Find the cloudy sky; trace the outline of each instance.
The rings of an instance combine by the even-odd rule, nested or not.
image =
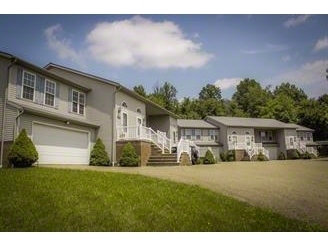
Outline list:
[[[254,78],[264,86],[270,85],[275,86],[283,82],[294,83],[312,97],[317,97],[328,92],[328,83],[325,78],[325,71],[328,66],[328,15],[210,15],[75,15],[0,15],[0,33],[5,34],[0,37],[0,50],[17,56],[41,67],[51,62],[76,69],[119,82],[130,89],[141,83],[149,93],[154,86],[168,81],[178,89],[178,98],[188,97],[197,97],[202,87],[209,83],[220,86],[223,97],[230,98],[235,89],[235,85],[243,78]]]

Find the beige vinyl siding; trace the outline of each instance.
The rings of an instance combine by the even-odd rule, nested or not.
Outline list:
[[[157,115],[155,116],[149,116],[148,119],[149,126],[154,130],[156,131],[158,130],[162,132],[165,132],[168,137],[170,134],[170,116],[168,115]]]
[[[4,141],[13,141],[15,138],[15,121],[17,113],[17,109],[16,109],[9,105],[7,105],[6,111],[5,124],[5,128]]]
[[[5,90],[7,79],[7,67],[9,64],[8,60],[0,57],[0,139],[2,139],[2,127],[3,111],[5,95]]]

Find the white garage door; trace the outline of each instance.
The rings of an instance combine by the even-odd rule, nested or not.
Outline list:
[[[77,131],[75,130],[34,123],[33,126],[33,141],[39,154],[39,164],[89,164],[89,135],[87,132]]]
[[[272,160],[276,160],[277,158],[277,149],[278,151],[277,147],[265,147],[269,152],[269,159]]]

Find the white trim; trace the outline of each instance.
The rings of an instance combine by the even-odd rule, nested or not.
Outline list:
[[[57,83],[53,81],[46,79],[45,78],[44,87],[44,97],[43,104],[47,106],[54,107],[55,107],[56,103],[56,91]],[[54,98],[53,105],[46,104],[46,98],[47,90],[46,92],[47,82],[55,84],[54,85]],[[52,95],[49,93],[48,93],[48,94]]]
[[[31,100],[27,98],[25,98],[23,97],[24,87],[24,74],[26,73],[31,75],[34,76],[34,82],[33,95],[33,99],[32,101],[35,102],[35,98],[36,84],[36,74],[28,71],[27,70],[23,70],[22,77],[21,94],[21,98],[27,100],[31,101]],[[28,85],[27,87],[29,87]],[[32,88],[31,86],[30,88]]]

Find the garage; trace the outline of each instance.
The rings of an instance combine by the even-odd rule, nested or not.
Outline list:
[[[272,160],[277,160],[277,149],[278,151],[277,147],[265,147],[265,150],[266,148],[269,152],[269,159]]]
[[[74,129],[66,127],[57,127],[57,126],[41,124],[37,123],[33,123],[32,136],[33,141],[39,154],[39,164],[89,164],[89,132]]]

